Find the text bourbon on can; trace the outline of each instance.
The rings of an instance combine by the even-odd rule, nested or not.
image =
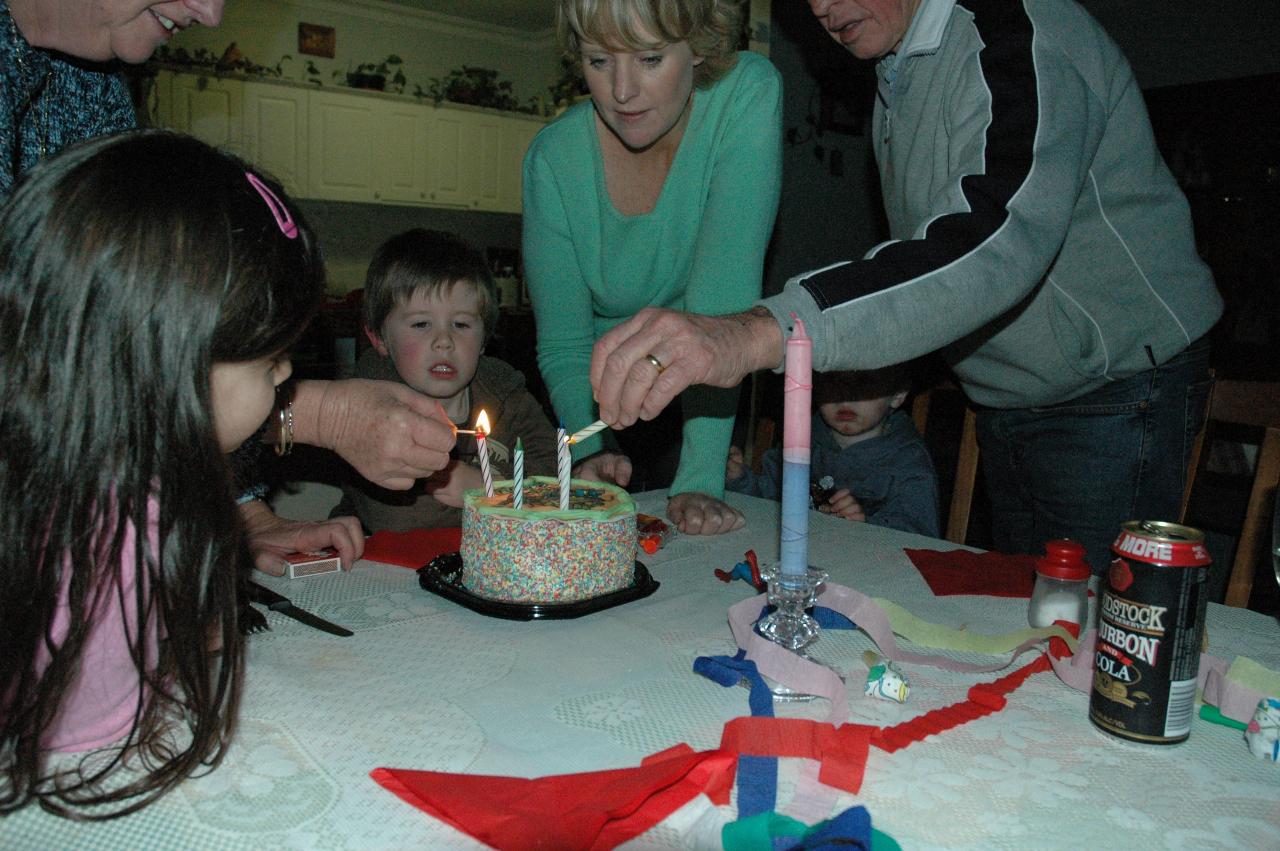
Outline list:
[[[1116,557],[1111,564],[1098,612],[1098,626],[1089,719],[1103,731],[1138,743],[1173,744],[1186,740],[1191,729],[1207,598],[1207,566],[1211,562],[1200,530],[1163,521],[1127,521],[1111,548]]]

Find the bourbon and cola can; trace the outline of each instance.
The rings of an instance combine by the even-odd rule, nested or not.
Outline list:
[[[1127,521],[1111,548],[1114,554],[1098,613],[1098,626],[1089,717],[1097,727],[1116,736],[1142,743],[1174,744],[1187,739],[1193,720],[1198,668],[1207,599],[1207,566],[1211,562],[1200,531],[1178,524],[1159,521]]]

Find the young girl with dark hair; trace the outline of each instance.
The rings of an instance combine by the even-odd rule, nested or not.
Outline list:
[[[52,812],[89,818],[126,814],[147,805],[202,767],[217,766],[234,731],[244,663],[236,590],[251,563],[224,455],[254,434],[273,409],[275,389],[291,372],[287,353],[319,302],[325,276],[314,238],[278,187],[242,163],[191,138],[166,133],[140,132],[88,142],[33,169],[0,218],[0,625],[0,813],[37,801]]]

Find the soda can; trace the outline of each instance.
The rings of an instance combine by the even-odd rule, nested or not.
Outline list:
[[[1211,562],[1201,531],[1164,521],[1127,521],[1111,548],[1114,554],[1098,611],[1098,627],[1089,715],[1095,726],[1106,732],[1138,743],[1175,744],[1186,740],[1191,729],[1207,598],[1207,567]]]

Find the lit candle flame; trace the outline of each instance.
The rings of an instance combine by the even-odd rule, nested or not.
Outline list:
[[[485,492],[487,497],[494,497],[493,478],[489,458],[489,451],[486,438],[490,432],[490,423],[486,412],[481,408],[476,421],[476,432],[477,448]]]

